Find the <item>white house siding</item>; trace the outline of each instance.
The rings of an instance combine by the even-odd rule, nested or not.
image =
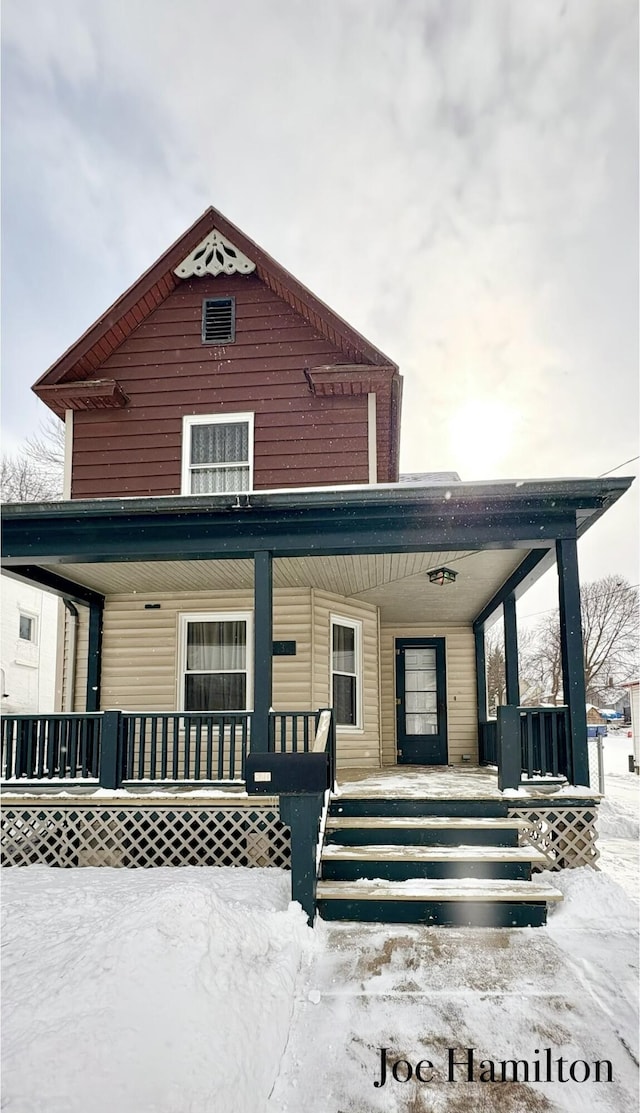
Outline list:
[[[7,714],[30,714],[52,712],[56,709],[56,655],[59,601],[55,596],[6,576],[2,576],[1,666],[3,674],[2,711]],[[21,613],[35,619],[35,641],[29,642],[19,638],[19,621]]]
[[[363,711],[362,729],[337,729],[337,748],[338,768],[380,768],[379,666],[378,655],[378,610],[373,605],[318,591],[313,591],[313,635],[314,657],[312,707],[330,706],[330,625],[331,615],[362,621],[362,651],[363,679],[362,683]]]
[[[472,764],[477,762],[477,702],[475,680],[475,655],[473,631],[470,627],[383,626],[381,630],[382,759],[384,765],[396,764],[396,743],[395,638],[416,637],[440,637],[445,639],[447,687],[448,737],[448,761],[453,764],[460,762],[464,753],[470,755]]]

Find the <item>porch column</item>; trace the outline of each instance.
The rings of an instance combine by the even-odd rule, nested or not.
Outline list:
[[[87,667],[86,712],[92,712],[100,710],[100,693],[102,658],[103,598],[99,601],[89,603],[88,656]]]
[[[516,612],[516,601],[515,596],[512,592],[504,598],[503,607],[505,658],[506,704],[518,706],[520,698],[518,664],[518,646]]]
[[[568,708],[569,726],[568,759],[570,782],[575,785],[588,785],[589,781],[584,660],[577,553],[577,543],[575,539],[556,540],[556,559],[559,582],[560,636],[563,682],[564,701]]]
[[[474,627],[475,656],[476,670],[476,685],[478,716],[478,723],[487,722],[487,701],[486,678],[486,656],[485,647],[484,626]]]
[[[273,608],[272,555],[271,551],[259,551],[254,554],[254,710],[251,737],[251,749],[255,752],[266,752],[269,748],[269,713],[272,703]]]

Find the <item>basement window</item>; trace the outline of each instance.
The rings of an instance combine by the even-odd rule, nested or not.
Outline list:
[[[252,489],[253,475],[253,439],[254,413],[238,413],[236,414],[184,416],[183,422],[182,494],[208,494],[244,492]]]
[[[204,299],[202,309],[202,342],[208,344],[224,345],[235,341],[235,298],[215,298],[213,299]]]

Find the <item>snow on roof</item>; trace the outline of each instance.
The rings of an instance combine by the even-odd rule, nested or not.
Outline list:
[[[407,473],[399,475],[399,483],[403,484],[418,483],[424,484],[453,483],[457,483],[461,482],[459,474],[455,472],[429,472],[425,473]]]

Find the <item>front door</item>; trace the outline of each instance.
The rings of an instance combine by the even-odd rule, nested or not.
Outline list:
[[[398,764],[436,765],[447,764],[447,738],[445,642],[444,638],[412,638],[396,640],[396,696]]]

